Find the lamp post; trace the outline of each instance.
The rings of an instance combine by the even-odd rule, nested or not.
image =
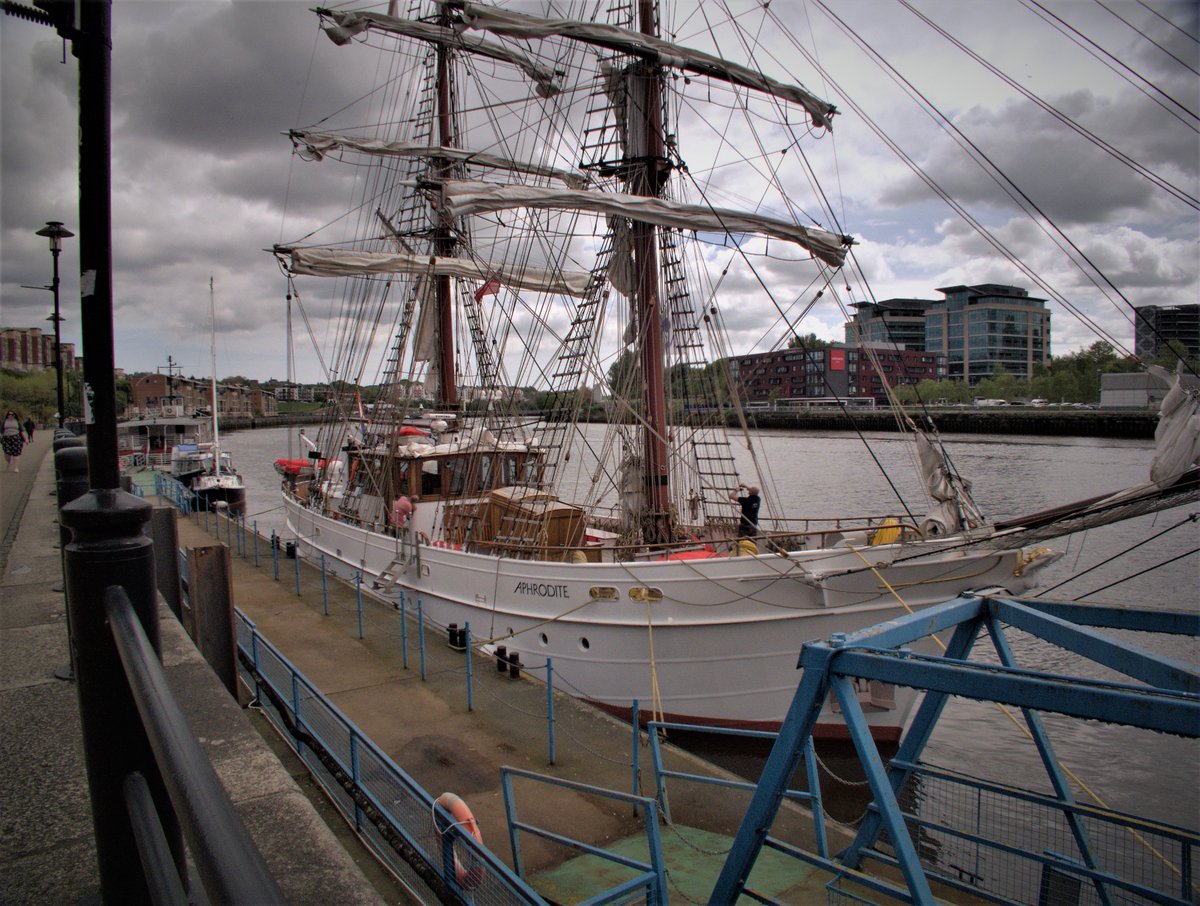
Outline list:
[[[58,428],[63,428],[65,409],[60,328],[61,318],[59,304],[59,257],[62,247],[62,240],[75,235],[64,227],[62,222],[50,221],[35,234],[48,238],[53,261],[53,276],[52,285],[54,312],[52,319],[54,323],[55,351],[55,363],[57,383],[57,418]]]

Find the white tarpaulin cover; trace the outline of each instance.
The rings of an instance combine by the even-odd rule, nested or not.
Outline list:
[[[584,296],[591,276],[584,272],[563,272],[531,267],[516,268],[495,266],[466,259],[420,255],[402,252],[370,252],[331,248],[310,247],[306,248],[277,248],[276,253],[290,257],[290,270],[293,274],[331,277],[396,274],[447,276],[485,282],[495,277],[505,287],[579,296]]]
[[[588,181],[582,172],[564,170],[531,162],[519,161],[488,153],[443,146],[432,146],[406,142],[398,142],[337,133],[300,130],[292,130],[289,135],[296,146],[303,146],[307,154],[320,161],[330,152],[339,149],[350,149],[371,155],[409,157],[444,158],[496,169],[558,179],[573,188],[583,188]]]
[[[663,65],[721,79],[730,83],[755,89],[800,104],[809,114],[815,126],[829,129],[836,109],[801,87],[779,82],[757,71],[701,51],[685,47],[651,36],[610,25],[562,18],[539,18],[491,6],[454,0],[441,0],[462,12],[466,26],[521,40],[538,39],[553,36],[564,36],[649,59]]]
[[[575,210],[622,216],[635,220],[688,230],[736,233],[751,232],[795,242],[829,265],[839,267],[843,264],[850,239],[820,229],[801,226],[787,221],[729,210],[680,203],[658,198],[621,193],[598,193],[582,190],[503,185],[479,182],[447,181],[442,185],[446,213],[454,217],[519,208]]]
[[[515,65],[537,84],[537,94],[542,97],[549,97],[562,91],[556,79],[556,73],[551,69],[536,63],[520,51],[476,37],[464,35],[460,32],[427,23],[407,20],[377,12],[319,9],[318,13],[330,17],[337,25],[325,28],[327,35],[338,45],[345,45],[355,36],[371,28],[428,42],[455,47]]]
[[[1193,466],[1200,465],[1200,392],[1184,389],[1181,371],[1173,375],[1162,367],[1150,365],[1148,371],[1171,387],[1160,406],[1160,419],[1155,431],[1156,451],[1150,470],[1150,479],[1160,487],[1168,485]]]

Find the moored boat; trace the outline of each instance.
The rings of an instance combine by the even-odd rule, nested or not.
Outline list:
[[[534,670],[548,666],[571,693],[610,709],[727,726],[777,727],[796,686],[796,655],[803,641],[861,628],[976,588],[1026,593],[1057,554],[1027,544],[1022,523],[999,527],[985,519],[935,436],[910,422],[926,500],[917,508],[898,500],[897,512],[817,519],[778,513],[747,428],[726,431],[726,416],[740,411],[725,366],[719,286],[732,268],[763,284],[758,266],[773,262],[796,285],[831,291],[854,240],[797,212],[788,181],[804,174],[782,156],[750,198],[771,198],[751,211],[734,211],[722,201],[723,179],[698,180],[683,153],[687,106],[714,98],[788,136],[798,128],[827,132],[836,110],[803,87],[660,38],[657,8],[647,1],[617,12],[614,21],[546,20],[472,3],[414,4],[406,14],[319,10],[335,43],[373,45],[398,67],[388,83],[399,92],[375,118],[391,130],[380,136],[313,128],[290,134],[301,157],[349,161],[372,172],[357,240],[324,247],[309,239],[275,247],[294,301],[304,277],[331,277],[344,285],[346,306],[323,363],[329,375],[348,376],[309,454],[284,484],[287,523],[304,551],[348,578],[361,573],[388,599],[418,598],[429,621],[470,625],[473,641],[504,646]],[[860,691],[876,736],[897,737],[913,698],[903,689],[868,685]],[[590,442],[579,429],[598,399],[606,424],[602,442]],[[817,731],[841,733],[838,716],[828,709]],[[532,387],[544,405],[528,407]]]

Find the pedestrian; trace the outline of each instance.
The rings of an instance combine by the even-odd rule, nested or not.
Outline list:
[[[36,425],[31,417],[25,420],[24,425],[26,435],[28,442],[32,442]]]
[[[0,439],[2,446],[7,470],[19,472],[19,459],[24,443],[23,426],[18,416],[13,410],[9,410],[4,417]]]
[[[730,493],[730,499],[739,505],[741,511],[737,534],[739,538],[755,537],[758,533],[758,519],[761,500],[758,487],[740,483],[734,491]]]

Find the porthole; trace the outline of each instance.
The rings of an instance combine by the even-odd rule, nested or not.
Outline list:
[[[631,587],[628,592],[629,600],[653,602],[662,601],[663,595],[661,588],[651,587]]]
[[[590,588],[589,593],[592,600],[619,600],[619,592],[615,587],[605,586],[595,586]]]
[[[590,641],[585,637],[581,637],[579,641],[579,647],[581,651],[588,651],[590,648]]]
[[[548,646],[548,637],[544,632],[539,635],[539,641],[540,645],[544,647]]]

